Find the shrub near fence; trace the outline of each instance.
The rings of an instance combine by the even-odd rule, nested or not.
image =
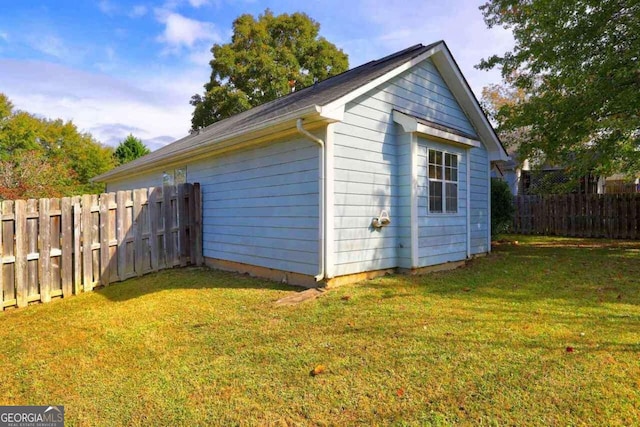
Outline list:
[[[105,285],[161,269],[202,263],[201,210],[200,188],[198,184],[184,184],[173,187],[157,187],[97,195],[87,195],[68,198],[6,201],[1,202],[0,239],[0,300],[2,308],[13,306],[23,307],[34,301],[48,302],[54,297],[61,296],[66,297],[84,291],[89,291],[98,285]]]
[[[513,229],[515,233],[585,237],[599,237],[619,239],[640,239],[640,194],[569,194],[565,195],[520,195],[515,197],[514,201],[515,209]]]

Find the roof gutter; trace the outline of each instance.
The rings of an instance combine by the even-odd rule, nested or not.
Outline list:
[[[319,182],[320,186],[319,193],[319,247],[318,254],[319,258],[318,263],[319,272],[314,278],[318,282],[324,279],[326,270],[325,244],[326,236],[326,216],[325,211],[326,191],[327,187],[325,183],[326,169],[326,153],[324,141],[311,133],[303,127],[303,119],[298,117],[296,124],[297,131],[310,140],[318,144],[320,148]]]

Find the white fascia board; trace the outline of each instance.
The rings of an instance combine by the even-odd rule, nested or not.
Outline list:
[[[444,48],[444,43],[439,43],[439,44],[420,55],[393,69],[381,76],[341,97],[321,107],[320,113],[323,117],[326,112],[330,112],[342,108],[349,102],[353,100],[402,73],[410,69]]]
[[[420,123],[418,123],[418,127],[417,132],[419,133],[457,143],[466,146],[479,148],[481,145],[480,141],[469,138],[449,132],[439,129]]]
[[[508,156],[481,108],[475,96],[471,90],[448,49],[443,47],[433,54],[431,58],[437,68],[451,91],[462,108],[469,117],[473,124],[481,140],[484,144],[488,151],[489,159],[493,161],[502,160],[504,161],[508,160]]]
[[[400,124],[405,132],[422,134],[429,137],[434,137],[440,140],[444,140],[447,142],[452,142],[467,147],[481,147],[481,142],[480,141],[450,132],[419,122],[417,118],[408,115],[394,109],[393,114],[393,121]]]

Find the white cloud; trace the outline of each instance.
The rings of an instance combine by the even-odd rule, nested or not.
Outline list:
[[[144,5],[135,5],[129,13],[128,16],[132,18],[136,18],[141,17],[147,14],[148,10],[148,8]]]
[[[115,13],[117,10],[117,8],[115,4],[108,0],[100,0],[98,4],[98,7],[100,11],[107,15],[111,15]]]
[[[198,8],[209,3],[209,0],[189,0],[189,4],[193,7],[196,8]]]
[[[48,62],[0,59],[0,91],[6,94],[17,108],[46,117],[71,120],[82,130],[90,132],[101,142],[115,144],[130,132],[144,140],[153,141],[155,149],[162,144],[186,135],[189,131],[192,108],[188,102],[191,95],[199,91],[208,74],[206,67],[194,70],[147,70],[130,73],[133,80],[127,81],[100,74],[90,73]]]
[[[192,48],[198,41],[220,41],[221,39],[212,23],[191,19],[174,12],[169,12],[162,10],[157,12],[158,20],[165,25],[164,31],[158,38],[158,40],[165,43],[172,49],[179,49],[184,46],[185,47]]]
[[[499,71],[495,70],[488,72],[473,68],[481,59],[510,49],[513,45],[512,33],[501,28],[487,29],[478,7],[482,4],[483,0],[461,0],[453,2],[426,2],[418,5],[414,2],[381,2],[377,0],[361,0],[349,6],[355,8],[351,11],[365,21],[365,25],[373,32],[370,38],[349,39],[339,43],[349,55],[351,67],[357,65],[418,43],[428,44],[439,40],[445,40],[453,54],[474,92],[479,95],[483,86],[500,80]]]
[[[78,52],[75,52],[70,49],[62,39],[55,35],[49,34],[43,35],[32,35],[28,37],[28,42],[31,47],[41,52],[59,59],[64,59],[68,60],[76,56]]]
[[[0,39],[6,41],[10,40],[9,39],[8,33],[0,31]]]

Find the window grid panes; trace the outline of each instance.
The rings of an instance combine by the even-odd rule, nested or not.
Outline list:
[[[458,208],[458,155],[437,150],[429,149],[428,154],[429,199],[429,211],[433,213],[456,213]]]

